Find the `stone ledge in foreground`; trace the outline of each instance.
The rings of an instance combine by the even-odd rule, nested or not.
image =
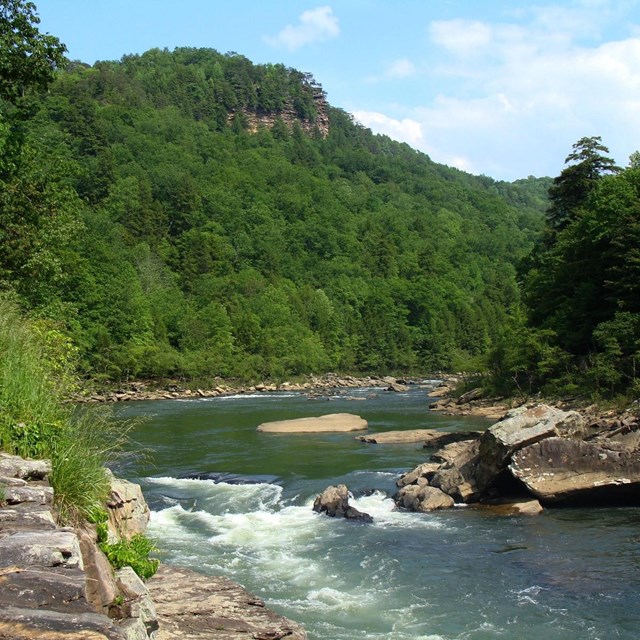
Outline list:
[[[307,636],[302,626],[266,608],[263,601],[247,592],[244,588],[224,577],[202,575],[187,569],[163,564],[156,574],[148,581],[147,586],[155,604],[160,628],[156,636],[156,640],[240,640],[244,639],[259,640],[306,640]]]
[[[329,414],[317,417],[311,417],[270,422],[261,424],[257,427],[257,431],[273,433],[309,433],[332,432],[347,432],[365,430],[369,427],[367,421],[356,415],[345,413]]]

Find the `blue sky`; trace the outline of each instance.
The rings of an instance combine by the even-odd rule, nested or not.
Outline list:
[[[600,135],[619,165],[627,165],[629,155],[640,148],[640,0],[357,0],[310,1],[292,0],[180,0],[35,0],[42,21],[39,28],[60,38],[69,48],[69,57],[93,64],[97,60],[118,60],[125,54],[141,53],[153,47],[210,47],[224,53],[234,51],[257,63],[278,62],[312,74],[324,88],[331,104],[349,111],[362,124],[428,153],[435,161],[507,181],[531,175],[558,175],[573,143],[583,136]]]

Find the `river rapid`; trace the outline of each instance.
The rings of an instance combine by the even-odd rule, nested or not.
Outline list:
[[[466,506],[426,515],[396,511],[391,498],[398,475],[426,460],[429,452],[416,445],[366,445],[354,440],[354,434],[275,434],[255,432],[258,424],[268,421],[343,412],[356,413],[369,421],[369,432],[423,428],[435,428],[454,431],[487,428],[487,420],[429,414],[425,389],[414,388],[403,394],[371,389],[352,390],[329,399],[311,400],[299,393],[246,395],[205,399],[149,401],[116,405],[116,413],[123,418],[145,416],[148,420],[133,432],[132,457],[116,472],[141,484],[152,511],[149,535],[155,539],[162,560],[205,573],[227,575],[264,599],[269,607],[305,625],[310,640],[569,640],[636,640],[640,634],[640,509],[554,509],[537,516],[499,517]],[[344,482],[354,495],[353,505],[375,518],[370,525],[329,518],[312,512],[313,499],[328,485]],[[232,483],[179,478],[194,471],[237,474]]]

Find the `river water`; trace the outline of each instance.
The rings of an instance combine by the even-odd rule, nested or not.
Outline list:
[[[155,539],[162,560],[206,573],[227,575],[264,599],[269,607],[305,625],[310,640],[587,640],[638,639],[640,635],[640,509],[555,509],[535,517],[498,517],[466,506],[426,515],[395,511],[391,498],[398,475],[424,461],[429,453],[416,445],[366,445],[354,440],[354,434],[273,434],[256,432],[257,425],[267,421],[340,412],[356,413],[369,421],[369,432],[419,428],[458,430],[485,428],[489,423],[479,418],[455,418],[430,414],[424,388],[398,394],[371,389],[348,391],[357,401],[343,396],[311,401],[301,394],[259,394],[210,399],[170,400],[116,405],[121,417],[145,416],[149,419],[135,430],[132,451],[138,453],[117,471],[142,486],[153,513],[148,534]],[[326,487],[343,481],[354,494],[356,507],[373,515],[373,525],[328,518],[311,512],[314,497]],[[240,475],[253,484],[214,483],[210,480],[179,479],[191,472],[222,472]]]

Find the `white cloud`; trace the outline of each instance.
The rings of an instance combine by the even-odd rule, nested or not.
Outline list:
[[[414,75],[416,71],[414,64],[409,59],[400,59],[395,61],[390,65],[388,67],[385,73],[385,78],[405,78]]]
[[[353,115],[357,122],[379,133],[387,135],[392,138],[399,141],[405,142],[414,147],[419,147],[424,143],[422,131],[422,125],[418,122],[409,118],[401,120],[397,120],[378,112],[370,111],[354,111]]]
[[[513,14],[508,22],[487,22],[460,20],[431,22],[429,33],[435,50],[427,84],[441,88],[439,94],[428,98],[420,108],[389,108],[389,112],[363,122],[373,129],[418,147],[438,161],[501,178],[512,179],[529,175],[557,175],[573,143],[582,136],[600,135],[619,164],[624,164],[629,154],[640,145],[640,38],[631,23],[624,38],[605,42],[600,34],[606,29],[606,17],[619,6],[606,0],[578,0],[567,5],[535,6]],[[420,132],[411,138],[407,131]],[[410,131],[404,123],[412,123]]]
[[[430,35],[435,43],[454,53],[466,55],[491,44],[492,38],[492,29],[490,25],[477,21],[472,21],[460,19],[446,21],[435,21],[430,24]]]
[[[292,51],[309,44],[328,40],[337,37],[340,32],[339,23],[330,6],[326,5],[303,12],[299,17],[299,23],[295,25],[287,25],[274,37],[265,36],[264,41],[273,46],[283,47]]]

